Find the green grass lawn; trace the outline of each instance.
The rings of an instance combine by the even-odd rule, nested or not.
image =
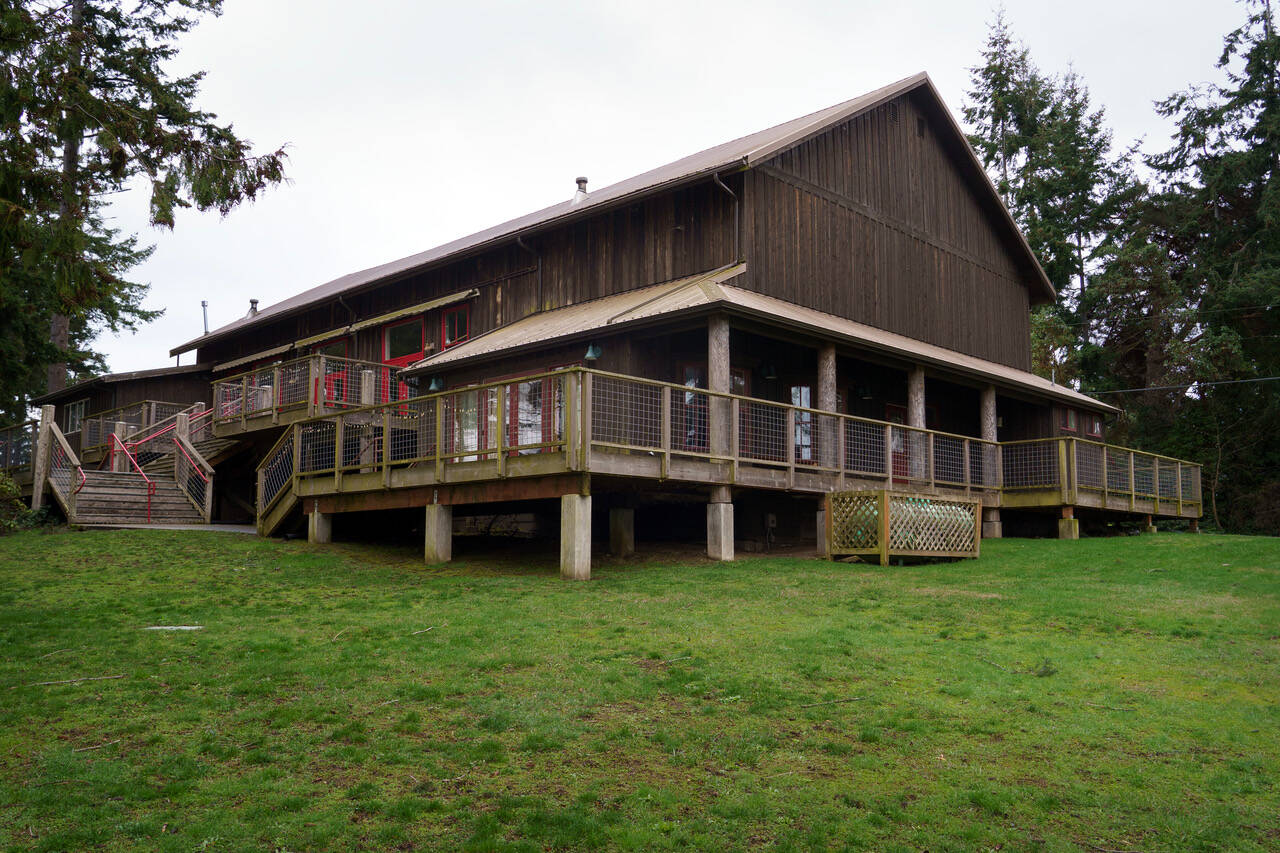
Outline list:
[[[782,558],[597,562],[590,584],[560,582],[551,555],[466,554],[448,568],[424,568],[414,551],[357,545],[314,546],[224,534],[122,531],[27,533],[0,540],[0,839],[11,849],[568,849],[1181,850],[1277,850],[1280,837],[1280,540],[1175,534],[1072,542],[1012,540],[984,543],[982,560],[890,568]],[[204,625],[192,632],[147,631],[146,625]],[[116,679],[33,686],[37,682],[118,675]]]

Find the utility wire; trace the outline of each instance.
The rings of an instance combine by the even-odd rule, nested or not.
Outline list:
[[[1265,377],[1239,380],[1224,380],[1208,382],[1195,381],[1177,385],[1153,386],[1125,389],[1101,391],[1089,391],[1083,392],[1094,396],[1155,390],[1171,390],[1186,389],[1192,387],[1202,387],[1263,382],[1280,380],[1280,376]]]

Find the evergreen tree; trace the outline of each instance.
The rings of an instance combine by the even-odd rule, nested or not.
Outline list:
[[[194,104],[202,74],[172,76],[164,67],[177,53],[176,40],[207,15],[219,15],[222,0],[0,0],[0,245],[0,331],[9,332],[0,348],[0,407],[18,415],[31,395],[65,383],[67,366],[77,374],[101,365],[88,346],[98,331],[128,329],[155,316],[140,306],[146,288],[125,278],[151,251],[104,225],[103,211],[106,198],[138,184],[148,188],[151,224],[172,229],[177,208],[215,209],[222,214],[284,179],[284,150],[253,157],[250,143]],[[39,375],[49,365],[46,381]]]

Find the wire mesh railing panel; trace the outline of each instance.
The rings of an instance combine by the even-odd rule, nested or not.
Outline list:
[[[519,456],[554,451],[563,446],[565,435],[565,373],[510,383],[501,387],[500,398],[504,407],[504,449]],[[649,392],[657,389],[635,383],[635,388],[624,391],[624,398],[635,406],[630,422],[625,421],[628,412],[618,410],[617,388],[604,390],[604,401],[598,395],[608,377],[598,377],[592,389],[592,411],[594,440],[641,446],[657,446],[661,438],[653,433],[659,428],[660,413],[652,406]],[[597,430],[597,411],[604,422]],[[602,434],[614,437],[601,438]]]
[[[1197,503],[1201,502],[1201,470],[1200,466],[1184,464],[1181,469],[1181,477],[1182,497],[1183,501]]]
[[[938,482],[953,485],[966,485],[965,456],[965,440],[955,436],[935,434],[933,438],[933,453],[934,479]]]
[[[710,452],[709,407],[711,397],[707,393],[691,388],[672,389],[670,407],[670,425],[671,449],[675,452],[706,454]]]
[[[900,481],[915,480],[924,480],[929,478],[929,434],[923,431],[894,424],[889,426],[891,465],[893,478]]]
[[[261,478],[260,512],[272,504],[281,493],[291,482],[294,475],[295,439],[293,430],[289,430],[272,455],[260,466]]]
[[[302,423],[298,433],[298,473],[333,470],[336,461],[335,452],[336,429],[337,425],[335,420],[321,420]]]
[[[1058,446],[1058,439],[1003,445],[1002,450],[1003,484],[1004,488],[1025,488],[1054,487],[1060,485]]]
[[[978,440],[969,440],[969,472],[971,485],[987,488],[997,488],[1000,484],[1000,447],[997,443]]]
[[[355,407],[361,405],[361,392],[363,379],[359,364],[340,359],[326,358],[323,362],[323,374],[319,377],[316,401],[318,405],[335,408]],[[371,404],[375,401],[370,399],[365,404]]]
[[[383,460],[383,436],[381,411],[375,410],[355,413],[339,418],[343,426],[342,435],[342,447],[340,467],[344,469],[360,469],[380,465]]]
[[[387,461],[394,463],[415,461],[433,458],[435,454],[436,426],[436,400],[413,400],[392,408],[388,414],[387,425]]]
[[[803,461],[823,470],[836,470],[839,466],[840,439],[842,418],[836,415],[817,412],[797,411],[796,416],[808,426],[811,451],[810,458]]]
[[[0,430],[0,470],[21,470],[31,468],[38,424],[34,422],[14,425]]]
[[[284,363],[278,367],[278,387],[274,392],[274,403],[281,411],[305,406],[310,402],[313,389],[311,381],[313,358]],[[277,382],[273,377],[272,382]]]
[[[662,443],[662,405],[663,387],[651,384],[629,381],[612,376],[593,376],[591,388],[591,421],[593,441],[645,448],[660,448]],[[545,406],[541,400],[542,380],[520,384],[514,387],[519,407],[519,425],[523,445],[536,442],[523,440],[525,436],[541,436],[545,431]],[[672,390],[672,396],[680,394]]]
[[[1105,486],[1103,471],[1105,456],[1105,449],[1102,445],[1090,443],[1074,441],[1076,487],[1100,490]]]
[[[74,461],[66,452],[61,442],[55,441],[50,442],[48,469],[48,478],[50,483],[59,493],[64,501],[68,501],[75,486],[75,471],[77,466]]]
[[[441,456],[452,461],[475,461],[489,456],[496,447],[497,437],[497,388],[478,388],[453,392],[443,397],[442,409],[444,422]]]
[[[1149,497],[1155,497],[1154,458],[1150,455],[1134,452],[1133,457],[1134,494]]]
[[[214,401],[213,417],[217,420],[223,420],[238,417],[244,409],[244,386],[240,381],[232,382],[214,382]]]
[[[203,517],[208,515],[207,501],[208,493],[206,488],[207,476],[190,455],[191,450],[182,446],[174,438],[174,469],[175,479],[179,487],[200,512]]]
[[[1129,472],[1129,463],[1131,452],[1113,447],[1105,447],[1106,467],[1106,487],[1108,491],[1127,493],[1130,489]]]
[[[1176,463],[1161,460],[1158,469],[1157,480],[1158,494],[1161,499],[1176,499],[1178,495],[1178,473]]]
[[[738,426],[738,454],[742,459],[767,462],[784,462],[786,457],[786,406],[742,399],[739,403]],[[673,399],[680,392],[672,391]]]
[[[845,419],[843,425],[845,446],[844,457],[844,467],[847,472],[886,475],[886,428],[884,424],[874,423],[858,420]]]

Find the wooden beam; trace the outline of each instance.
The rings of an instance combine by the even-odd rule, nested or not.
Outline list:
[[[589,479],[587,475],[573,473],[536,478],[526,478],[470,483],[319,496],[304,500],[304,512],[316,511],[330,513],[410,508],[436,503],[443,505],[463,505],[557,498],[567,494],[583,494]]]

